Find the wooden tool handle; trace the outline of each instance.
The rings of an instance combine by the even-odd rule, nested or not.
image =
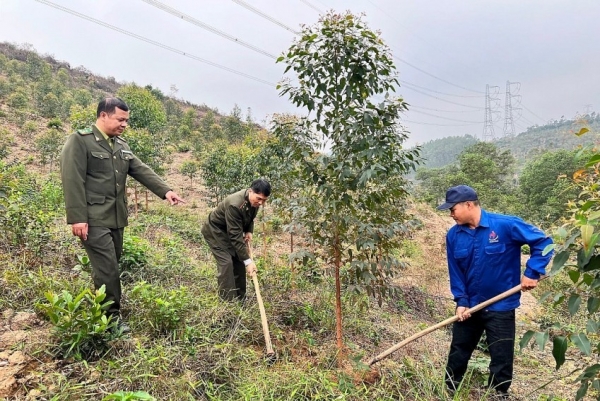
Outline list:
[[[252,277],[252,279],[254,286],[261,317],[261,322],[266,345],[267,355],[271,355],[275,354],[272,346],[266,314],[261,294],[257,276],[256,272]],[[252,249],[249,243],[248,248],[251,260],[252,258]]]
[[[442,327],[450,324],[458,320],[458,316],[455,315],[441,322],[427,328],[411,336],[381,353],[369,361],[367,365],[371,365],[385,358],[394,352],[411,342]],[[500,294],[469,309],[468,312],[473,313],[478,311],[496,302],[522,290],[520,284]]]
[[[269,329],[265,311],[263,302],[260,291],[257,275],[255,273],[252,278],[254,285],[258,304],[260,312],[262,326],[267,352],[267,354],[274,354],[270,337]]]

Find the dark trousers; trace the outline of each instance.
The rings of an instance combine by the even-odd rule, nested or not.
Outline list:
[[[454,323],[452,330],[452,340],[446,368],[446,383],[449,389],[456,389],[463,378],[468,366],[468,362],[485,329],[488,348],[491,358],[489,369],[490,373],[488,385],[500,392],[507,392],[511,384],[513,373],[513,367],[515,336],[515,310],[498,312],[485,310],[476,313],[465,321]]]
[[[228,301],[239,300],[244,300],[246,295],[246,272],[244,263],[235,256],[231,255],[228,251],[218,247],[210,247],[217,263],[217,278],[219,290],[219,296],[223,299]]]
[[[122,253],[123,247],[123,238],[124,228],[114,229],[103,227],[88,227],[88,237],[86,241],[81,241],[86,251],[92,267],[92,276],[95,288],[98,289],[105,284],[106,296],[105,301],[114,301],[109,307],[107,313],[110,315],[118,316],[120,312],[121,294],[121,287],[119,265],[119,259]]]

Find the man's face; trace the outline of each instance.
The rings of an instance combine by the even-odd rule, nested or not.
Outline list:
[[[454,205],[450,210],[450,216],[454,219],[457,224],[461,225],[465,224],[469,222],[471,218],[471,213],[473,206],[472,201],[464,201],[466,202],[461,202]]]
[[[118,108],[115,108],[115,112],[109,115],[109,114],[105,112],[101,112],[99,119],[101,124],[101,128],[103,132],[112,137],[121,135],[127,126],[129,118],[129,112],[122,110]]]
[[[251,188],[249,191],[249,196],[248,194],[249,201],[252,207],[259,207],[265,203],[268,199],[268,197],[262,194],[254,192]]]

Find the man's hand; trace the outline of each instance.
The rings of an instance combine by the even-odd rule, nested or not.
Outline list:
[[[185,201],[176,193],[172,191],[168,191],[165,195],[165,198],[169,201],[171,205],[176,205],[180,203],[185,203]]]
[[[252,277],[256,275],[257,271],[257,267],[255,263],[253,262],[251,263],[245,267],[247,275],[250,277]]]
[[[88,223],[76,223],[72,225],[72,231],[73,235],[79,237],[81,240],[86,241],[88,236]]]
[[[523,275],[521,283],[521,287],[522,291],[528,291],[536,287],[539,280],[529,278]]]
[[[468,307],[460,307],[460,306],[456,308],[456,316],[458,316],[458,320],[462,322],[470,317],[471,317],[471,315]]]
[[[247,244],[251,242],[252,238],[252,233],[250,232],[246,232],[248,233],[244,233],[244,240]]]

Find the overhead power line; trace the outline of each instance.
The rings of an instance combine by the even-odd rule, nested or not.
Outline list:
[[[484,95],[460,95],[441,92],[434,90],[421,86],[405,81],[401,80],[400,80],[398,81],[407,86],[411,86],[425,90],[435,93],[447,96],[449,96],[467,98],[483,98],[486,96]]]
[[[464,90],[476,93],[485,94],[485,92],[475,90],[464,87],[453,83],[444,79],[438,77],[412,64],[401,58],[394,55],[393,57],[400,61],[401,62],[421,72],[422,73],[427,75],[433,78],[450,85]]]
[[[297,31],[283,23],[272,17],[266,14],[244,1],[240,0],[231,0],[241,6],[264,18],[281,27],[295,34],[301,33]]]
[[[273,59],[277,58],[276,56],[266,51],[232,36],[198,20],[180,11],[166,5],[158,1],[152,0],[141,0],[149,4],[173,15],[185,21],[193,24],[199,27],[236,43]]]
[[[304,3],[311,8],[320,13],[323,13],[323,11],[306,0],[299,0]]]
[[[231,68],[210,61],[161,43],[136,34],[117,27],[96,19],[59,5],[46,0],[34,0],[38,2],[71,14],[78,17],[105,27],[145,42],[198,61],[235,74],[274,87],[276,86],[276,84]]]
[[[484,122],[480,121],[469,121],[439,116],[429,113],[416,110],[412,110],[408,109],[416,113],[422,114],[433,117],[446,120],[474,124],[481,124]]]
[[[406,86],[404,88],[414,91],[421,94],[425,96],[431,97],[444,102],[460,106],[474,109],[479,110],[484,110],[484,107],[480,107],[468,105],[456,102],[441,98],[438,97],[416,89]]]
[[[528,108],[521,103],[521,106],[527,111],[545,123],[547,123],[548,120],[544,119],[536,114]]]
[[[480,113],[480,110],[443,110],[414,105],[415,104],[409,104],[409,109],[415,109],[413,108],[445,113]]]
[[[447,127],[463,127],[467,126],[478,125],[482,123],[480,122],[476,123],[464,124],[444,124],[432,123],[420,122],[406,119],[402,119],[403,122],[407,122],[422,125],[442,126]]]

